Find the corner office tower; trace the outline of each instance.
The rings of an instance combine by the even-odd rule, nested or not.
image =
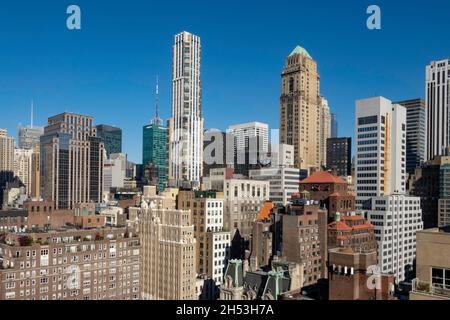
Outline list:
[[[104,144],[97,134],[96,128],[93,124],[93,117],[70,113],[63,113],[49,118],[48,124],[44,129],[44,134],[40,140],[40,146],[41,174],[40,178],[41,186],[41,194],[46,201],[51,201],[55,203],[55,209],[73,209],[75,204],[92,202],[97,203],[101,202],[102,197],[103,183]]]
[[[200,69],[201,44],[199,37],[187,32],[183,32],[175,36],[175,42],[173,48],[173,73],[172,106],[172,116],[169,120],[169,184],[172,186],[189,186],[195,188],[199,188],[203,162],[203,132],[204,122],[201,110],[201,92]]]
[[[377,197],[394,194],[405,194],[406,190],[406,108],[398,104],[394,104],[389,100],[383,97],[374,97],[356,101],[356,123],[355,127],[356,147],[356,207],[359,209],[365,209],[365,205],[370,204],[370,199]]]

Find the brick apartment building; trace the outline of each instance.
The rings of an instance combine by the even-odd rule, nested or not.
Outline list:
[[[389,300],[394,299],[393,293],[394,289],[394,275],[381,274],[377,272],[377,251],[373,250],[364,252],[356,252],[350,247],[338,247],[329,250],[329,256],[328,260],[329,266],[329,300]]]
[[[304,267],[304,286],[316,284],[318,280],[327,276],[326,272],[327,234],[327,214],[326,210],[321,210],[317,201],[312,201],[307,199],[308,193],[304,192],[302,195],[296,194],[292,195],[292,204],[286,209],[286,213],[282,217],[282,256],[286,261],[302,263]]]
[[[382,274],[378,264],[378,246],[374,232],[374,226],[361,215],[352,214],[345,216],[336,213],[335,221],[328,225],[328,260],[329,300],[388,300],[393,299],[394,275]]]
[[[60,228],[68,225],[83,228],[98,228],[105,226],[105,217],[96,213],[95,203],[84,203],[76,204],[73,210],[69,209],[55,209],[53,202],[43,201],[35,201],[29,200],[24,203],[23,209],[0,210],[0,232],[19,231],[27,231],[35,229],[51,229]]]
[[[352,247],[355,251],[364,250],[366,251],[377,250],[377,243],[374,232],[374,226],[363,217],[360,215],[356,215],[341,216],[339,214],[335,216],[336,220],[328,225],[328,248],[341,247]]]
[[[0,300],[123,300],[140,298],[140,241],[133,231],[122,228],[105,228],[87,230],[63,229],[37,233],[11,233],[1,236],[0,243]]]
[[[328,211],[328,222],[332,222],[337,212],[342,214],[351,212],[355,210],[355,196],[348,191],[348,183],[340,177],[333,176],[330,172],[324,171],[318,171],[313,173],[308,177],[300,182],[299,188],[299,192],[308,191],[310,200],[319,201],[321,207],[325,207]]]
[[[53,203],[45,201],[32,201],[30,200],[25,202],[22,209],[0,210],[0,232],[6,232],[12,230],[20,231],[24,229],[43,228],[50,227],[57,228],[74,223],[74,216],[72,210],[55,210]]]

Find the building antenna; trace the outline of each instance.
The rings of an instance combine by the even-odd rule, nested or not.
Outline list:
[[[155,116],[152,121],[152,124],[161,125],[162,122],[159,116],[159,78],[157,74],[156,81],[156,88],[155,107]]]
[[[156,99],[155,103],[156,109],[156,118],[159,118],[159,78],[157,74],[156,81],[156,96],[155,100]]]

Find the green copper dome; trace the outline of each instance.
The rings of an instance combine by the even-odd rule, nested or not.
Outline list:
[[[303,55],[311,59],[312,59],[312,58],[308,52],[307,51],[307,50],[302,47],[298,45],[297,45],[294,50],[293,50],[289,56],[292,56],[298,54]]]

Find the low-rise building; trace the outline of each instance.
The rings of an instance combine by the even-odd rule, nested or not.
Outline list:
[[[243,261],[238,259],[234,259],[229,261],[225,274],[225,279],[223,284],[220,288],[220,300],[276,300],[280,299],[281,295],[286,293],[300,290],[303,283],[303,266],[299,263],[294,263],[276,260],[272,262],[270,271],[257,270],[255,271],[249,271],[247,261]]]
[[[329,300],[390,300],[394,299],[394,274],[380,274],[377,264],[377,250],[362,250],[356,251],[350,246],[346,247],[337,247],[329,250],[329,255],[328,259],[329,267],[329,273],[328,277],[329,283]]]
[[[438,228],[423,230],[417,232],[416,278],[413,282],[412,291],[410,291],[410,300],[450,300],[450,228],[447,227],[439,229]]]

